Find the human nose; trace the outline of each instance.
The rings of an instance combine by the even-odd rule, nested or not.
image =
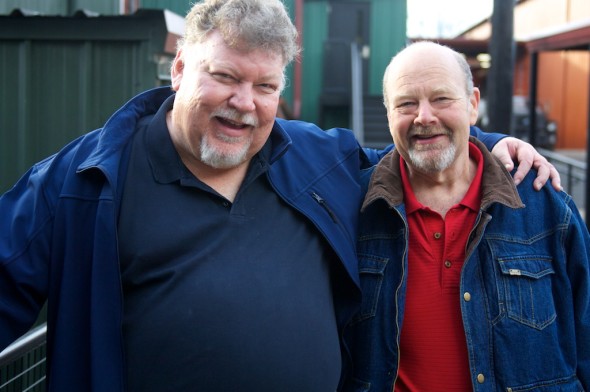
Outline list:
[[[247,84],[240,84],[235,87],[229,100],[229,104],[233,107],[241,112],[250,112],[255,110],[254,95],[252,90],[252,86]]]
[[[421,125],[428,125],[433,123],[437,120],[433,109],[431,105],[427,102],[421,102],[418,108],[418,112],[414,122]]]

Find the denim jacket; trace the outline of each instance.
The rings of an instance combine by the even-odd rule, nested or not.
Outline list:
[[[585,225],[570,196],[563,192],[556,192],[547,185],[539,193],[533,190],[534,173],[530,173],[519,186],[515,187],[509,173],[476,141],[472,139],[480,148],[484,157],[481,207],[467,243],[465,263],[461,275],[459,298],[469,357],[470,376],[474,391],[581,391],[590,389],[590,279],[589,272],[590,238]],[[346,375],[343,391],[392,391],[397,378],[400,330],[403,324],[408,256],[408,227],[399,172],[399,154],[394,151],[383,159],[382,163],[365,173],[365,184],[369,189],[362,207],[357,248],[363,296],[361,313],[347,326],[345,339],[352,356],[353,370]]]

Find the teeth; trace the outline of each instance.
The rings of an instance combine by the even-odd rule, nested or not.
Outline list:
[[[222,119],[223,121],[231,125],[236,127],[240,127],[244,125],[243,124],[235,122],[229,119],[223,118]]]

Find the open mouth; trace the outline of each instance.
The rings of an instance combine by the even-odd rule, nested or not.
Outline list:
[[[220,117],[216,117],[216,118],[222,125],[235,129],[243,129],[249,126],[250,125],[246,124],[240,122],[236,122],[226,118]]]
[[[419,141],[427,141],[439,138],[440,137],[444,136],[444,134],[416,134],[418,135],[414,135],[413,138]]]

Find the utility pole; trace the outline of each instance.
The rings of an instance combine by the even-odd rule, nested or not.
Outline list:
[[[494,132],[511,133],[512,103],[514,76],[515,51],[514,34],[514,8],[515,0],[495,0],[491,19],[492,33],[489,48],[491,59],[491,66],[487,78],[487,97],[489,124],[487,131]]]

